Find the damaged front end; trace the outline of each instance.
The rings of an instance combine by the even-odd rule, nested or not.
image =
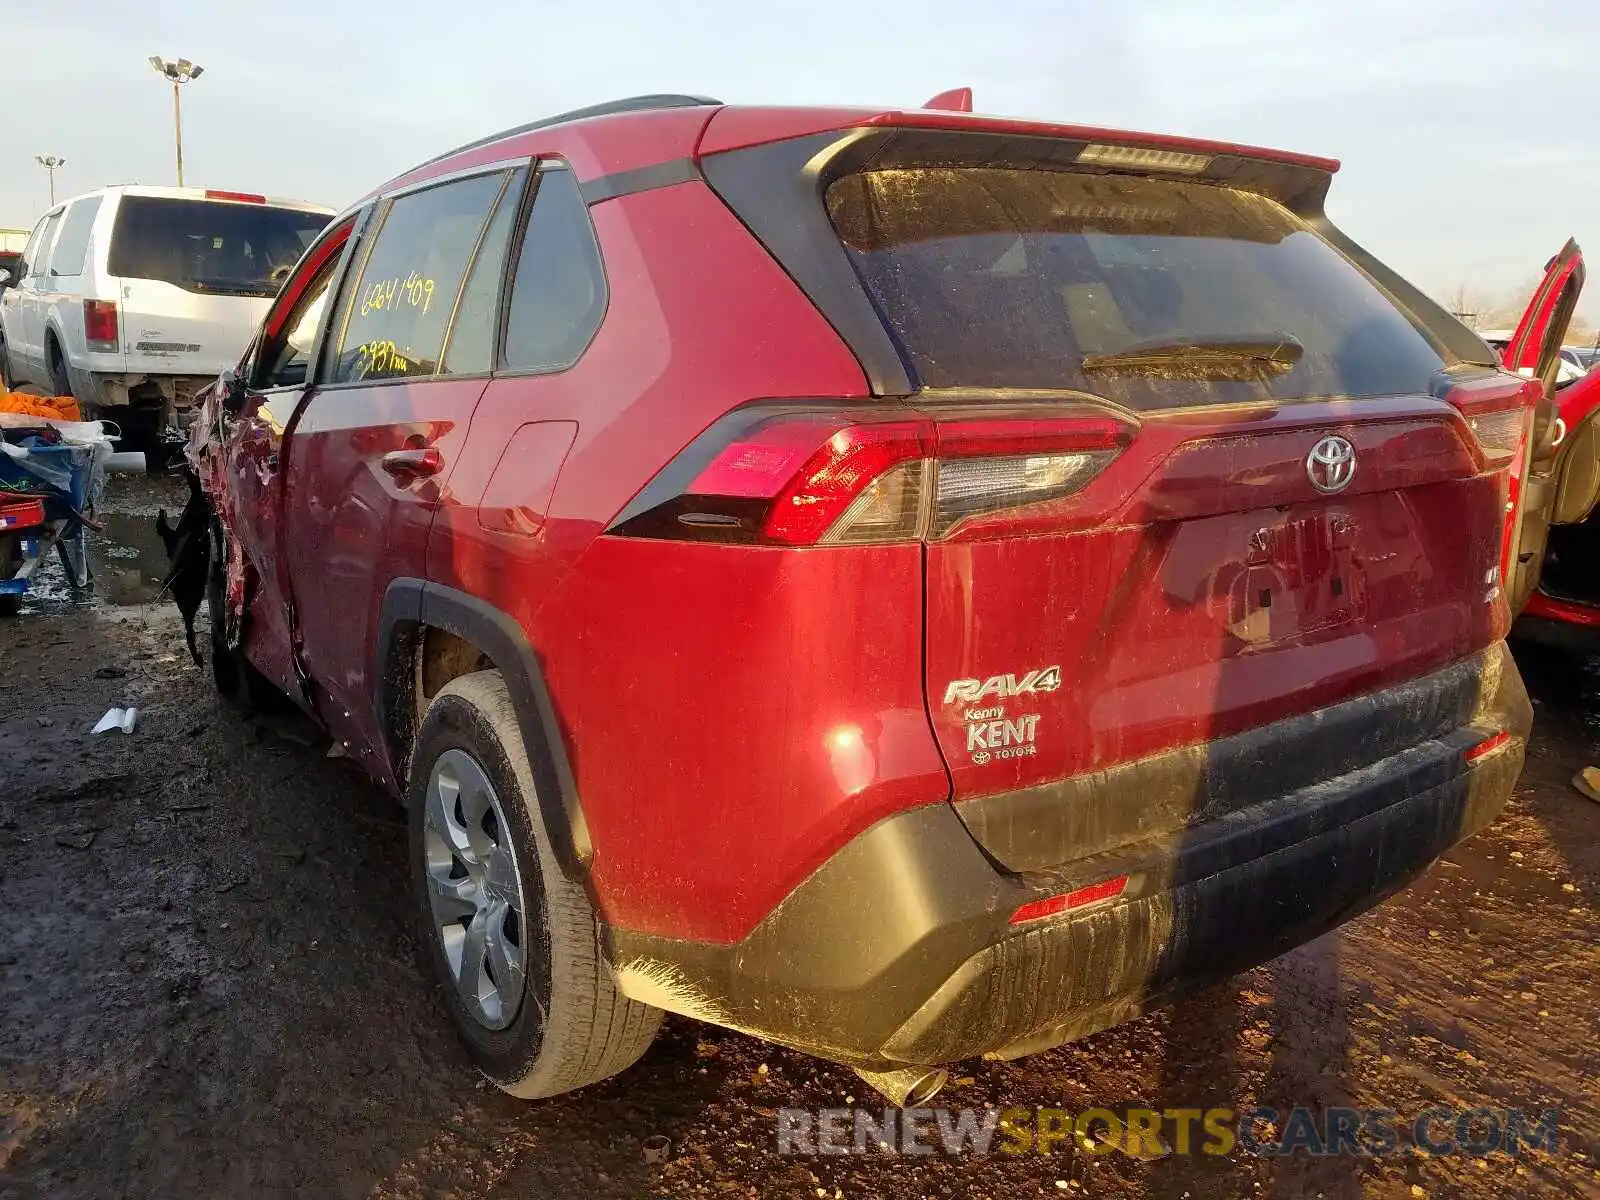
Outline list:
[[[201,602],[208,599],[214,658],[220,650],[237,649],[245,602],[245,568],[237,540],[227,535],[233,516],[232,500],[226,481],[224,449],[229,436],[227,415],[219,398],[226,393],[220,379],[197,394],[196,417],[184,449],[184,461],[175,468],[188,482],[189,496],[175,524],[169,521],[165,508],[159,511],[155,522],[170,564],[162,586],[182,614],[188,649],[197,666],[205,663],[196,643],[195,622]]]

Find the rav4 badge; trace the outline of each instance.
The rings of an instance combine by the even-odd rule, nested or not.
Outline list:
[[[991,676],[987,680],[971,679],[956,679],[948,683],[944,698],[944,704],[976,702],[990,696],[1006,698],[1029,694],[1051,692],[1060,689],[1061,679],[1059,664],[1029,671],[1020,678],[1013,674]]]

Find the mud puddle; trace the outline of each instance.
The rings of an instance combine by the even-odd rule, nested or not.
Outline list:
[[[87,546],[91,576],[89,587],[80,591],[70,585],[57,551],[52,550],[36,570],[19,619],[45,614],[64,614],[87,609],[119,608],[151,603],[160,597],[168,560],[154,524],[158,511],[164,507],[174,521],[185,500],[186,488],[177,477],[114,475],[108,480],[101,504],[102,531],[87,531]]]

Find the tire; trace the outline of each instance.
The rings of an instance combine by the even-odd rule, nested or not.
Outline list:
[[[15,593],[0,593],[0,619],[16,618],[20,613],[24,595]]]
[[[74,394],[62,353],[52,340],[50,344],[49,359],[50,382],[55,396],[73,396]]]
[[[0,387],[11,390],[15,382],[15,377],[10,366],[7,345],[3,330],[0,330]]]
[[[458,1033],[476,1065],[493,1084],[519,1098],[552,1097],[605,1079],[633,1065],[650,1046],[663,1012],[620,995],[601,945],[598,921],[583,886],[562,874],[540,819],[532,771],[509,694],[499,671],[480,671],[451,681],[431,702],[417,735],[408,796],[413,882],[425,956],[435,973]],[[447,934],[453,943],[459,973],[446,949]],[[458,984],[458,975],[477,980],[480,986]],[[490,946],[500,946],[498,969]]]

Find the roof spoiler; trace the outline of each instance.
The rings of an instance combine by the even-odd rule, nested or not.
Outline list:
[[[921,107],[928,110],[941,110],[968,113],[973,112],[973,90],[969,87],[962,87],[941,92],[926,102]]]

